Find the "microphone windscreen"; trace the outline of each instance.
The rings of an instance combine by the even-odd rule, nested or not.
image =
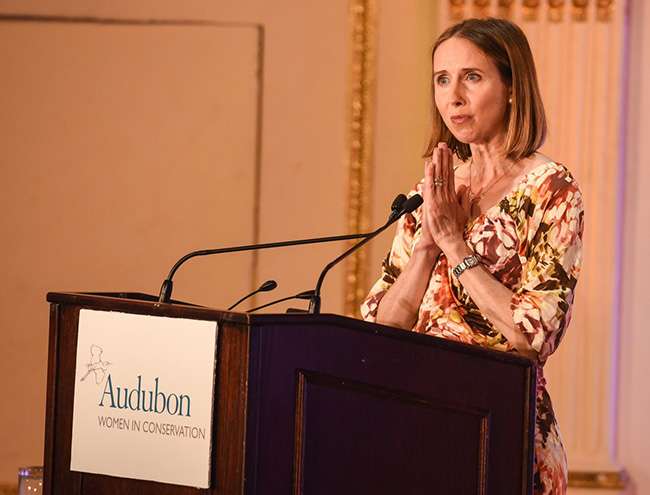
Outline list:
[[[314,296],[314,290],[307,290],[309,291],[304,291],[300,293],[295,296],[294,297],[298,299],[312,299],[310,298]]]
[[[408,199],[407,199],[402,208],[404,213],[411,213],[416,209],[423,204],[423,198],[419,194],[415,194],[415,195]]]
[[[406,195],[402,194],[399,194],[394,200],[391,206],[391,210],[394,212],[399,212],[402,208],[407,199]]]
[[[277,282],[274,280],[269,280],[262,284],[258,290],[261,292],[270,291],[274,290],[277,286]]]

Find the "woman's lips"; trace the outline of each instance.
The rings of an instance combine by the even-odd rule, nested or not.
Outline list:
[[[468,115],[460,115],[456,116],[452,116],[450,119],[452,123],[457,124],[461,124],[465,122],[470,119],[470,116]]]

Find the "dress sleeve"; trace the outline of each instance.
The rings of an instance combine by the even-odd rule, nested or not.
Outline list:
[[[576,183],[568,176],[557,178],[546,193],[550,199],[543,201],[540,197],[546,195],[543,190],[539,194],[540,206],[528,221],[536,226],[529,243],[522,276],[522,283],[511,299],[511,309],[516,326],[527,338],[530,344],[539,354],[539,359],[542,364],[554,352],[561,340],[570,320],[574,291],[579,275],[582,256],[582,241],[584,213],[582,195]]]
[[[420,222],[421,209],[418,209],[412,213],[405,214],[398,222],[395,236],[390,250],[382,264],[382,273],[380,278],[373,286],[360,308],[361,315],[365,321],[375,322],[378,305],[381,300],[400,274],[410,259],[412,251],[414,245],[421,235]],[[409,196],[418,192],[416,187]]]

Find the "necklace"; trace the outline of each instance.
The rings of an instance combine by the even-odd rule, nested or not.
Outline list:
[[[472,171],[473,159],[469,165],[469,190],[470,208],[470,212],[473,213],[475,207],[478,207],[478,204],[489,191],[502,179],[507,176],[510,171],[517,163],[516,161],[512,162],[504,171],[503,173],[499,175],[486,187],[480,191],[475,195],[472,189]]]

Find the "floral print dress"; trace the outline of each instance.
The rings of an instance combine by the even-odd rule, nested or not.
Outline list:
[[[566,456],[541,367],[558,346],[569,323],[575,286],[579,276],[582,253],[583,201],[579,187],[565,167],[549,161],[527,173],[515,188],[496,205],[468,223],[464,232],[466,243],[479,256],[492,275],[513,292],[510,307],[516,325],[539,355],[536,421],[534,495],[560,495],[566,492],[567,472]],[[442,252],[437,261],[421,303],[413,331],[508,352],[516,352],[505,337],[487,320],[451,272],[452,268]],[[374,321],[379,303],[409,261],[412,252],[421,235],[421,208],[400,220],[391,249],[383,264],[381,277],[372,288],[360,309],[365,320]],[[422,193],[423,180],[409,194]]]

